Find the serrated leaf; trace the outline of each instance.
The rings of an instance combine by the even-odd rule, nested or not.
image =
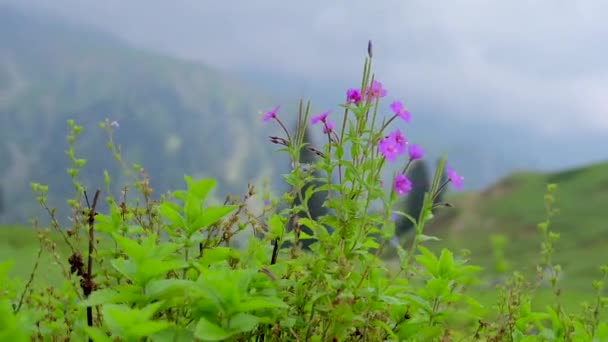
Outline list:
[[[415,304],[426,312],[430,313],[432,312],[432,308],[429,302],[425,299],[417,295],[411,294],[407,294],[403,296],[409,301],[414,304]]]
[[[112,333],[119,333],[123,331],[125,326],[127,327],[135,323],[136,317],[130,312],[132,311],[128,306],[124,305],[111,304],[107,304],[102,307],[102,311],[105,323]]]
[[[144,322],[130,326],[128,330],[128,334],[139,339],[158,333],[170,327],[172,325],[166,321],[148,321]]]
[[[114,259],[110,261],[111,265],[119,272],[130,280],[135,280],[134,276],[137,270],[136,264],[133,261],[124,259],[122,258],[118,258],[120,259]]]
[[[210,190],[212,190],[216,185],[216,181],[213,179],[203,179],[198,181],[194,181],[191,177],[187,176],[184,177],[188,185],[188,191],[193,194],[202,202],[205,200]]]
[[[202,257],[200,261],[201,264],[208,264],[206,265],[213,264],[219,262],[228,260],[234,258],[239,258],[239,254],[230,248],[228,247],[216,247],[211,249],[206,250]]]
[[[450,278],[454,268],[454,260],[452,252],[446,249],[442,249],[439,260],[439,267],[438,271],[440,277],[446,278]]]
[[[183,219],[181,215],[179,213],[173,206],[173,205],[168,202],[165,202],[161,204],[159,208],[162,215],[169,220],[170,220],[172,225],[178,227],[180,227],[184,225]]]
[[[192,231],[198,228],[196,221],[200,219],[202,213],[201,202],[196,196],[189,192],[186,197],[186,201],[184,206],[185,220],[187,226],[186,229]]]
[[[236,204],[231,206],[213,206],[205,208],[197,219],[194,224],[194,229],[202,229],[206,228],[215,223],[227,215],[232,211],[237,208]]]
[[[193,332],[191,330],[181,327],[171,326],[159,332],[150,337],[153,342],[163,342],[167,341],[176,342],[191,342],[195,340]]]
[[[164,302],[162,301],[156,301],[156,302],[149,304],[143,308],[141,309],[136,309],[139,315],[138,316],[143,319],[147,320],[151,319],[156,312],[163,306]]]
[[[419,250],[423,253],[420,255],[416,256],[416,261],[420,264],[425,267],[426,270],[435,276],[437,276],[438,270],[438,260],[436,256],[426,248],[422,246],[418,246]]]
[[[160,279],[158,280],[153,280],[148,283],[145,288],[145,292],[147,296],[157,299],[170,298],[181,294],[186,293],[191,290],[195,283],[189,280],[177,279]]]
[[[113,342],[113,340],[109,337],[100,329],[96,327],[93,327],[83,326],[83,329],[86,334],[95,342]]]
[[[445,279],[435,278],[434,278],[427,281],[426,288],[430,293],[431,297],[441,297],[447,295],[449,292],[449,281]]]
[[[138,266],[135,276],[139,284],[143,286],[151,279],[158,276],[164,275],[170,271],[179,270],[188,267],[188,263],[183,260],[171,260],[165,261],[157,259],[145,259]]]
[[[306,237],[310,238],[314,238],[315,235],[317,237],[322,241],[330,236],[327,230],[324,226],[320,224],[316,221],[311,220],[307,218],[300,218],[299,221],[302,226],[304,226],[308,227],[314,232],[314,236],[307,234],[305,234],[304,230],[301,234],[300,239],[304,239]]]
[[[230,318],[229,323],[230,330],[233,332],[242,333],[251,331],[255,329],[260,322],[259,318],[250,314],[241,312],[237,314]]]
[[[114,239],[120,247],[131,259],[136,260],[141,260],[145,256],[146,252],[144,248],[135,241],[123,236],[117,234],[113,234]]]
[[[91,294],[88,298],[78,303],[81,306],[93,306],[107,304],[111,304],[123,302],[133,302],[137,301],[141,297],[138,294],[140,288],[136,286],[122,287],[120,292],[114,289],[102,289],[94,291]]]
[[[229,338],[232,334],[227,331],[223,328],[209,321],[205,318],[201,317],[196,325],[194,333],[195,337],[207,341],[220,341]]]

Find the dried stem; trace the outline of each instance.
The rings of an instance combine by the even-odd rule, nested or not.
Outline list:
[[[94,197],[93,201],[92,206],[89,206],[88,219],[89,234],[88,253],[88,258],[87,271],[82,280],[81,285],[84,295],[88,298],[95,286],[93,279],[93,267],[92,269],[93,264],[94,236],[94,229],[95,217],[97,213],[96,208],[100,194],[100,190],[97,190]],[[87,306],[87,325],[92,328],[93,325],[93,310],[92,306]],[[88,205],[88,198],[85,191],[85,197],[87,200]],[[93,341],[90,338],[89,341]]]

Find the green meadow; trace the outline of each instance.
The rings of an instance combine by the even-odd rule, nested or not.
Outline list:
[[[67,261],[70,255],[70,250],[63,241],[60,235],[52,232],[48,235],[51,241],[57,244],[56,254],[58,258],[53,257],[46,250],[42,252],[41,257],[38,259],[38,255],[40,248],[40,241],[37,233],[32,227],[16,226],[0,226],[0,261],[12,260],[14,264],[9,274],[22,280],[24,283],[28,281],[37,260],[38,264],[33,284],[37,287],[46,286],[59,286],[64,279],[61,270],[61,266],[69,268]],[[57,260],[64,265],[57,265]]]
[[[536,275],[535,266],[541,257],[541,235],[537,224],[545,220],[546,212],[543,196],[548,184],[554,183],[558,185],[554,207],[560,211],[551,219],[550,229],[560,235],[560,239],[556,242],[553,262],[563,268],[560,284],[563,294],[562,299],[567,308],[577,311],[580,301],[587,300],[594,291],[590,283],[603,277],[598,266],[608,262],[608,227],[605,219],[608,202],[608,164],[604,163],[552,173],[520,172],[505,178],[483,192],[459,194],[448,199],[455,208],[440,211],[425,233],[439,237],[442,241],[429,243],[434,249],[449,248],[455,251],[466,249],[470,252],[469,258],[473,264],[483,266],[488,277],[499,279],[501,271],[497,270],[494,240],[502,240],[504,257],[507,262],[506,275],[516,269],[532,280]],[[540,292],[535,304],[543,306],[554,300],[547,285]],[[495,293],[489,284],[485,289]]]

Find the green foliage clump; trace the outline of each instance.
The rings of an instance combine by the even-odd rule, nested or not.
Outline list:
[[[145,170],[140,165],[127,166],[113,140],[108,147],[133,180],[132,188],[125,187],[118,196],[112,195],[110,173],[104,172],[105,187],[104,200],[99,189],[91,195],[79,180],[79,171],[87,162],[77,156],[75,142],[84,129],[69,121],[69,172],[76,194],[67,203],[72,211],[72,226],[66,229],[57,222],[54,210],[48,205],[48,186],[32,183],[38,201],[52,219],[49,228],[38,227],[41,244],[39,258],[53,258],[64,277],[61,286],[37,287],[38,262],[26,284],[8,277],[10,262],[0,264],[0,340],[189,341],[423,341],[477,340],[494,341],[540,341],[551,340],[600,341],[608,339],[608,324],[599,319],[608,301],[604,294],[608,265],[601,268],[604,278],[592,284],[595,290],[591,304],[585,304],[581,313],[568,313],[561,304],[560,265],[554,265],[552,258],[559,235],[551,231],[555,186],[551,185],[545,198],[547,220],[538,225],[543,239],[537,280],[531,281],[516,272],[498,285],[499,301],[489,308],[477,301],[473,286],[480,281],[480,267],[469,265],[467,258],[444,248],[437,254],[423,244],[438,239],[425,234],[425,225],[433,219],[434,210],[449,210],[435,200],[449,180],[441,182],[446,160],[442,158],[416,214],[393,210],[408,185],[404,180],[386,193],[379,178],[385,161],[377,146],[390,122],[376,122],[381,96],[368,96],[373,80],[370,52],[365,64],[361,90],[366,100],[343,105],[344,115],[339,132],[323,120],[328,143],[321,149],[304,143],[306,124],[282,138],[271,137],[289,156],[294,168],[283,177],[292,190],[265,206],[260,214],[251,208],[258,191],[251,185],[241,199],[228,197],[221,205],[209,200],[217,181],[184,176],[186,188],[156,197]],[[411,221],[415,233],[407,248],[389,243],[395,236],[394,212]],[[555,297],[554,304],[539,312],[531,308],[535,290],[548,280]],[[318,193],[326,193],[324,215],[312,215],[308,202]],[[304,147],[320,157],[305,166],[299,162]],[[396,266],[379,257],[387,248],[396,248]],[[298,115],[301,123],[309,122],[310,104],[301,103]],[[234,238],[250,231],[247,247],[237,249]],[[47,237],[50,230],[62,235],[58,243]],[[301,240],[314,239],[306,252],[301,247]],[[101,127],[111,132],[115,125],[107,121]],[[374,204],[382,209],[377,214],[370,211]],[[59,243],[70,253],[62,256]],[[505,242],[495,241],[498,251]]]

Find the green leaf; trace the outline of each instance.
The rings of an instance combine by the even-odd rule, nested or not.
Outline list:
[[[228,260],[233,259],[240,259],[240,254],[231,248],[227,247],[214,247],[214,248],[206,250],[201,259],[199,264],[209,265]]]
[[[386,323],[382,321],[378,320],[374,320],[372,324],[380,327],[384,329],[384,331],[389,335],[387,336],[393,339],[398,340],[398,336],[394,333],[393,329]]]
[[[118,228],[113,220],[113,219],[106,215],[100,214],[99,213],[96,217],[96,221],[95,230],[109,234],[111,234],[115,233],[118,229]]]
[[[228,332],[221,327],[209,321],[205,318],[201,317],[196,325],[194,334],[196,338],[208,341],[219,341],[224,340],[231,336],[232,334]]]
[[[191,330],[180,327],[171,326],[151,336],[151,340],[155,342],[164,342],[168,341],[175,342],[190,342],[195,340],[193,332]]]
[[[427,313],[431,313],[433,310],[428,300],[425,299],[417,295],[411,294],[407,294],[403,296],[409,301],[409,302],[422,309]]]
[[[228,214],[237,208],[236,204],[231,206],[213,206],[205,208],[202,213],[196,221],[194,226],[198,229],[206,228],[215,223]]]
[[[139,284],[143,286],[151,279],[158,276],[164,275],[170,271],[179,270],[188,267],[188,263],[182,260],[170,260],[166,261],[157,259],[146,259],[141,262],[138,268],[135,276]]]
[[[434,278],[427,281],[426,288],[428,290],[431,297],[442,297],[448,294],[450,290],[449,289],[449,280],[437,278]]]
[[[126,305],[121,305],[109,304],[104,306],[102,310],[106,324],[114,334],[119,336],[125,340],[138,340],[143,337],[151,335],[161,331],[169,327],[171,323],[164,321],[155,321],[151,320],[154,314],[162,307],[164,303],[160,301],[148,305],[142,309],[132,308]]]
[[[113,289],[102,289],[92,292],[88,298],[80,302],[79,305],[84,307],[89,306],[94,306],[106,304],[123,303],[132,303],[138,301],[141,297],[141,288],[134,285],[128,285]]]
[[[429,236],[422,234],[420,234],[415,237],[417,238],[419,242],[434,241],[439,241],[441,240],[437,237],[433,236]]]
[[[92,327],[84,326],[83,329],[86,334],[95,342],[112,342],[113,340],[109,337],[100,329],[96,327]]]
[[[125,330],[124,327],[127,327],[136,323],[136,317],[132,314],[132,310],[128,306],[124,305],[109,304],[103,306],[102,311],[105,323],[112,333],[120,335],[124,334]]]
[[[25,326],[13,312],[11,304],[9,300],[5,299],[0,299],[0,341],[14,341],[25,342],[30,341],[30,336],[24,331]]]
[[[183,218],[182,217],[179,213],[173,206],[172,204],[168,202],[163,202],[159,207],[160,211],[163,216],[171,221],[172,225],[177,227],[184,226]]]
[[[135,280],[135,275],[137,271],[137,267],[135,263],[133,261],[124,259],[122,258],[118,258],[120,259],[114,259],[110,261],[111,265],[119,272],[130,280]]]
[[[141,246],[135,241],[133,240],[115,233],[113,236],[114,239],[124,252],[132,259],[136,260],[140,260],[144,257],[146,253],[145,249]]]
[[[452,252],[446,249],[442,249],[439,260],[439,276],[445,278],[450,278],[454,268],[454,260]]]
[[[344,154],[344,149],[342,145],[340,144],[336,146],[336,149],[335,154],[337,159],[339,160],[343,158]]]
[[[191,232],[197,229],[198,225],[195,221],[199,220],[202,213],[202,207],[201,209],[202,204],[200,200],[196,196],[191,193],[188,193],[186,199],[184,207],[185,215],[185,220],[187,224],[186,229]]]
[[[329,233],[326,228],[326,227],[320,224],[316,221],[311,220],[307,218],[300,218],[299,221],[303,227],[304,226],[308,227],[314,232],[314,236],[319,237],[317,238],[321,241],[325,241],[324,240],[330,237]],[[309,235],[302,231],[300,239],[304,239],[306,236],[310,236],[310,239],[314,237]]]
[[[368,249],[376,249],[381,245],[376,241],[371,239],[366,241],[363,244],[364,247]]]
[[[201,202],[205,200],[210,190],[212,190],[216,185],[216,181],[213,179],[204,179],[197,181],[195,181],[190,177],[186,175],[185,179],[188,185],[188,191],[196,196]]]
[[[238,313],[229,319],[229,326],[231,331],[240,333],[247,332],[254,330],[260,322],[259,318],[250,314],[246,313]]]
[[[411,323],[402,325],[399,331],[399,336],[401,341],[435,341],[440,337],[443,330],[443,326],[428,326],[426,322],[413,322]]]
[[[423,254],[416,256],[416,261],[426,268],[425,269],[433,275],[437,277],[438,269],[438,265],[439,261],[435,255],[425,247],[419,245],[418,248]]]
[[[271,297],[266,297],[262,298],[252,298],[238,304],[235,311],[248,312],[263,309],[284,308],[288,308],[288,305],[281,300],[277,298]]]
[[[275,214],[271,216],[267,222],[269,227],[269,232],[270,238],[275,239],[283,236],[285,229],[285,224],[281,216],[276,214]]]
[[[143,337],[147,337],[154,334],[158,333],[170,327],[172,325],[166,321],[148,321],[146,322],[142,322],[138,324],[133,325],[128,328],[128,335],[141,339]]]
[[[182,190],[178,190],[173,192],[173,197],[174,197],[179,200],[185,203],[187,199],[187,196],[188,192]]]
[[[148,297],[158,299],[168,299],[173,298],[177,296],[182,295],[191,291],[194,286],[194,282],[189,280],[177,279],[161,279],[157,280],[153,280],[148,283],[145,288],[145,292]]]

